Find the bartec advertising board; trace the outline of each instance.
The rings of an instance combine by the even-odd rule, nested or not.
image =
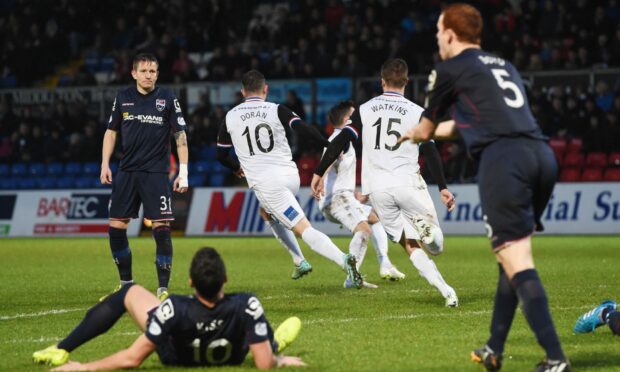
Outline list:
[[[0,236],[11,237],[54,236],[107,236],[108,226],[108,210],[110,190],[44,190],[42,191],[26,191],[0,192]],[[128,236],[137,236],[141,225],[141,219],[129,224]]]
[[[620,183],[564,183],[557,185],[542,218],[546,234],[620,234]],[[271,235],[270,229],[266,226],[258,214],[259,204],[252,191],[246,188],[196,188],[194,192],[186,231],[186,235],[234,235],[238,236]],[[477,185],[454,185],[449,187],[456,196],[457,203],[456,209],[449,213],[441,203],[437,189],[432,184],[429,189],[444,233],[448,235],[486,235],[484,217],[479,200]],[[320,212],[309,188],[302,188],[297,197],[308,218],[315,228],[333,236],[350,234],[347,230],[326,220]]]

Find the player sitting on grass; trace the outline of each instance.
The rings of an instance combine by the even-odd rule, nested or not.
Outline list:
[[[388,249],[387,234],[372,207],[361,203],[354,194],[356,178],[356,156],[354,146],[349,146],[330,168],[325,177],[325,194],[319,201],[319,207],[324,216],[330,221],[344,226],[354,234],[349,246],[349,253],[356,257],[358,271],[364,259],[368,244],[368,240],[372,239],[380,266],[380,275],[382,279],[397,280],[404,279],[405,275],[396,269],[390,260],[387,253]],[[349,118],[355,110],[353,101],[343,101],[331,108],[328,115],[335,129],[329,140],[333,140],[343,129],[350,122]],[[344,288],[352,288],[353,284],[347,279],[344,284]],[[375,284],[365,283],[366,287],[375,288]]]
[[[223,286],[227,279],[224,263],[216,250],[209,247],[201,248],[194,256],[190,268],[190,285],[196,290],[193,296],[172,295],[161,303],[156,296],[140,286],[132,283],[122,286],[120,290],[110,295],[89,310],[80,324],[64,339],[58,344],[33,353],[33,361],[59,367],[53,371],[102,370],[138,367],[155,350],[164,365],[200,366],[237,365],[243,362],[248,352],[252,353],[257,368],[305,365],[300,358],[276,355],[295,340],[301,327],[300,319],[293,317],[285,320],[274,334],[265,316],[260,302],[254,295],[247,293],[224,294]],[[68,362],[69,353],[86,342],[108,331],[121,317],[126,310],[143,332],[130,347],[102,359],[87,363]]]
[[[573,330],[576,334],[593,332],[598,327],[607,324],[614,335],[620,335],[620,314],[617,303],[612,300],[606,300],[596,307],[578,318]]]

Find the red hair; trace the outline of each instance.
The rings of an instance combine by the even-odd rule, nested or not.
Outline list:
[[[474,7],[470,5],[461,3],[456,3],[447,6],[443,11],[443,25],[444,29],[452,29],[456,35],[458,40],[462,42],[466,42],[480,45],[480,37],[483,26],[483,20],[479,11]]]

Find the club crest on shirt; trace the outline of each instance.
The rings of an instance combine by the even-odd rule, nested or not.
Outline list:
[[[164,99],[156,99],[156,107],[158,111],[163,111],[165,107],[166,103],[166,100]]]

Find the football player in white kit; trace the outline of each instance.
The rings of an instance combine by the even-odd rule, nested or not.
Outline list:
[[[353,237],[349,245],[349,253],[354,254],[356,258],[358,271],[362,263],[368,246],[368,240],[372,239],[374,248],[380,265],[380,275],[382,279],[397,280],[404,279],[405,275],[396,269],[390,260],[387,253],[388,249],[387,235],[376,214],[369,205],[363,204],[354,196],[355,189],[357,160],[354,147],[350,146],[332,165],[325,176],[325,194],[319,201],[319,208],[326,218],[332,222],[342,225],[353,233]],[[333,139],[339,134],[343,127],[349,123],[349,118],[355,109],[352,101],[344,101],[331,108],[328,115],[330,120],[334,126],[334,131],[329,140]],[[352,286],[351,282],[345,281],[344,285],[346,289]],[[372,286],[369,282],[366,286]]]
[[[362,288],[363,280],[356,266],[355,256],[343,253],[326,235],[312,227],[295,197],[299,189],[300,181],[297,166],[292,160],[291,150],[285,134],[285,124],[295,130],[309,136],[313,136],[320,142],[326,141],[315,128],[305,123],[293,112],[285,106],[265,101],[268,91],[264,75],[255,70],[251,70],[243,75],[241,93],[246,100],[229,111],[220,127],[218,138],[218,160],[231,169],[238,175],[244,175],[250,187],[254,192],[262,208],[274,219],[287,229],[299,236],[317,253],[333,261],[347,272],[347,278],[357,288]],[[233,146],[239,161],[228,154]],[[297,254],[289,250],[294,258]]]
[[[443,250],[443,235],[440,229],[436,212],[425,182],[420,174],[418,162],[418,146],[407,143],[398,143],[398,139],[411,128],[419,123],[423,108],[404,98],[404,92],[408,79],[408,67],[403,59],[390,59],[383,64],[381,71],[383,94],[364,103],[351,117],[351,123],[344,128],[337,137],[332,140],[315,172],[311,186],[315,197],[322,195],[324,190],[323,177],[327,169],[350,143],[362,135],[362,193],[369,196],[372,205],[391,240],[400,243],[406,251],[413,265],[426,280],[439,291],[444,298],[446,306],[453,307],[458,306],[458,298],[454,289],[446,283],[435,264],[421,247],[433,255],[439,255]],[[442,201],[450,211],[455,207],[455,198],[446,186],[440,157],[433,141],[421,145],[420,147],[439,186]]]

